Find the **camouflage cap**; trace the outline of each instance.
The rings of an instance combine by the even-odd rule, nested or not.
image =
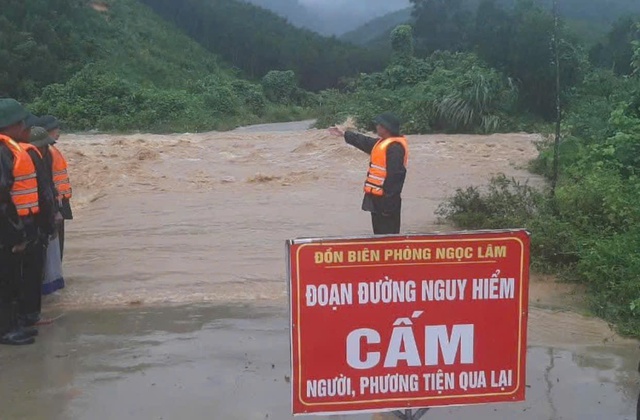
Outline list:
[[[374,119],[374,124],[381,125],[391,132],[392,135],[400,135],[401,124],[398,118],[393,114],[388,112],[382,114],[378,116]]]
[[[42,127],[36,127],[31,128],[31,134],[29,139],[29,143],[37,147],[42,147],[56,143],[55,140],[48,134],[47,130]]]
[[[27,128],[31,128],[37,126],[41,126],[43,125],[39,123],[40,118],[31,113],[30,112],[29,114],[25,120],[25,124]]]
[[[17,101],[15,99],[7,98],[2,98],[0,101],[0,128],[3,128],[11,126],[25,120],[29,114],[25,108]]]
[[[60,124],[56,117],[50,115],[46,115],[41,117],[38,117],[30,113],[25,122],[28,128],[35,127],[41,127],[48,131],[59,128]]]
[[[59,128],[60,128],[60,124],[58,119],[56,117],[49,115],[45,115],[45,116],[39,118],[40,126],[42,127],[49,131]]]

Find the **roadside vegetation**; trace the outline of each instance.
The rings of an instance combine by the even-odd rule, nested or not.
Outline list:
[[[593,313],[616,325],[621,333],[640,337],[640,154],[640,27],[637,18],[625,17],[617,21],[601,41],[585,40],[570,26],[561,21],[556,30],[552,13],[531,2],[520,1],[511,9],[492,1],[481,2],[474,16],[459,7],[459,2],[439,2],[435,0],[415,0],[414,26],[424,18],[431,23],[422,27],[399,26],[391,34],[392,61],[383,72],[356,77],[341,91],[324,92],[321,97],[319,126],[327,126],[353,115],[361,129],[372,129],[371,118],[380,111],[394,108],[404,120],[406,133],[488,133],[520,130],[543,133],[539,157],[531,163],[531,171],[548,179],[548,188],[538,189],[502,176],[495,177],[487,186],[462,188],[440,206],[436,215],[462,229],[527,228],[532,234],[532,249],[534,270],[557,274],[564,280],[585,285]],[[557,174],[554,170],[554,123],[556,118],[555,51],[554,33],[558,38],[562,115]],[[439,19],[429,21],[435,10]]]
[[[579,65],[572,71],[581,76],[564,85],[562,93],[563,115],[556,189],[550,189],[555,177],[553,136],[548,133],[539,145],[540,156],[531,163],[531,170],[549,180],[549,187],[541,191],[499,175],[486,186],[461,189],[440,206],[437,215],[463,229],[504,228],[527,228],[532,234],[532,250],[534,269],[557,274],[564,280],[585,285],[593,313],[616,325],[621,333],[640,337],[640,167],[640,42],[637,21],[624,18],[616,24],[604,42],[595,46],[589,53],[591,60],[584,57],[570,61]],[[551,133],[553,128],[548,123],[542,132]],[[538,113],[538,117],[550,123],[543,113]],[[571,51],[581,51],[579,43]],[[601,55],[603,49],[607,51],[606,58]],[[546,84],[551,92],[553,84]]]

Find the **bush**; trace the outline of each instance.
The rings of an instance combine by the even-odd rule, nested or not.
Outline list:
[[[596,314],[617,323],[623,333],[640,335],[640,308],[638,304],[640,300],[640,230],[635,229],[631,231],[615,235],[610,238],[599,238],[591,242],[589,247],[582,252],[581,258],[576,268],[576,277],[586,283],[592,294],[592,301]]]
[[[130,126],[134,116],[143,106],[147,99],[141,89],[115,76],[100,73],[95,67],[90,65],[81,72],[77,74],[65,85],[56,84],[46,87],[41,95],[32,106],[32,112],[39,114],[48,113],[56,115],[71,129],[87,129],[100,128],[100,123],[104,118],[109,126],[113,125],[116,119],[120,120],[124,126]]]
[[[509,80],[496,71],[488,68],[474,54],[446,53],[435,53],[427,60],[411,59],[407,65],[392,64],[382,72],[370,75],[363,75],[351,85],[352,91],[338,99],[334,90],[332,101],[323,101],[320,110],[322,126],[343,122],[345,114],[353,116],[360,128],[371,128],[371,121],[375,115],[385,111],[395,111],[403,121],[403,131],[407,134],[437,132],[476,132],[489,133],[510,128],[510,120],[504,117],[511,114],[515,108],[517,97],[517,90]]]
[[[261,86],[240,80],[231,80],[217,75],[213,75],[188,83],[185,90],[175,89],[159,89],[153,86],[144,87],[107,72],[94,65],[89,65],[66,83],[48,86],[30,108],[35,114],[53,114],[59,117],[67,129],[76,130],[96,129],[109,131],[148,130],[153,132],[176,131],[197,131],[232,128],[238,125],[261,122],[282,121],[310,116],[308,111],[316,99],[315,95],[296,89],[295,94],[298,101],[306,105],[302,108],[287,104],[278,105],[277,109],[267,101]]]
[[[294,102],[294,96],[298,89],[296,77],[294,72],[290,70],[286,71],[270,71],[262,78],[262,86],[268,100],[278,104],[290,104]]]
[[[504,174],[492,178],[487,188],[483,191],[476,187],[469,187],[465,189],[458,189],[453,196],[438,207],[436,214],[444,220],[449,221],[462,228],[485,229],[510,228],[519,228],[526,227],[530,221],[539,215],[543,201],[543,194],[527,184],[523,184],[514,179],[507,178]]]
[[[337,90],[334,89],[321,92],[317,97],[316,126],[319,128],[328,127],[337,123],[342,123],[352,114],[352,110],[345,106],[343,102],[344,100],[343,95]]]
[[[232,88],[235,94],[250,111],[256,115],[261,116],[263,115],[267,104],[267,100],[264,94],[262,87],[243,80],[237,80],[232,83]]]
[[[640,334],[640,239],[640,180],[626,178],[615,169],[603,167],[592,167],[587,170],[580,164],[573,164],[561,179],[554,197],[502,176],[492,179],[487,188],[471,187],[459,190],[438,208],[437,215],[463,229],[486,229],[525,228],[532,233],[531,249],[534,266],[540,270],[562,272],[567,278],[588,285],[596,314],[619,324],[623,332]]]
[[[581,172],[565,179],[558,185],[555,201],[559,217],[564,220],[569,220],[574,227],[583,233],[601,236],[624,232],[640,224],[640,208],[638,199],[640,190],[638,182],[627,182],[618,174],[612,170],[593,168],[588,171]]]
[[[234,115],[238,114],[242,105],[240,101],[233,91],[231,87],[227,85],[220,85],[210,88],[203,96],[204,104],[215,116]]]

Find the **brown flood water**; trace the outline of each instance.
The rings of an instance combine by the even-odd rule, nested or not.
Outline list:
[[[284,241],[296,237],[370,234],[370,217],[360,210],[362,183],[368,157],[320,130],[305,130],[308,122],[244,128],[228,133],[165,135],[66,135],[60,145],[71,166],[76,220],[68,223],[64,265],[67,289],[44,301],[50,314],[67,313],[57,324],[43,329],[37,344],[26,349],[0,349],[0,407],[10,407],[6,418],[45,419],[205,419],[289,419],[288,351]],[[526,403],[432,410],[425,418],[524,419],[632,419],[638,388],[637,362],[640,358],[637,342],[619,338],[601,321],[577,314],[582,307],[580,291],[547,278],[535,277],[531,286],[529,389]],[[501,171],[522,181],[541,182],[523,169],[536,152],[536,135],[510,134],[486,136],[412,136],[409,174],[404,195],[403,233],[423,233],[450,229],[437,223],[433,213],[440,202],[458,188],[481,183]]]
[[[254,132],[246,129],[228,133],[158,136],[143,135],[121,136],[66,136],[61,148],[70,161],[78,206],[77,219],[70,223],[65,264],[70,286],[55,303],[67,306],[119,305],[134,302],[149,304],[202,302],[271,301],[281,306],[286,297],[284,265],[284,240],[297,237],[370,234],[370,216],[360,210],[363,177],[368,163],[366,155],[322,131]],[[447,228],[435,225],[434,211],[442,199],[457,188],[484,181],[495,173],[504,172],[524,181],[531,175],[520,169],[536,152],[532,142],[537,136],[515,134],[488,136],[412,136],[410,170],[404,199],[403,232],[428,232]]]

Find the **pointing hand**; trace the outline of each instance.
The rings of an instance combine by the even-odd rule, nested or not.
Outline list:
[[[343,131],[336,127],[332,127],[328,130],[329,132],[330,135],[338,137],[343,137],[345,133]]]

